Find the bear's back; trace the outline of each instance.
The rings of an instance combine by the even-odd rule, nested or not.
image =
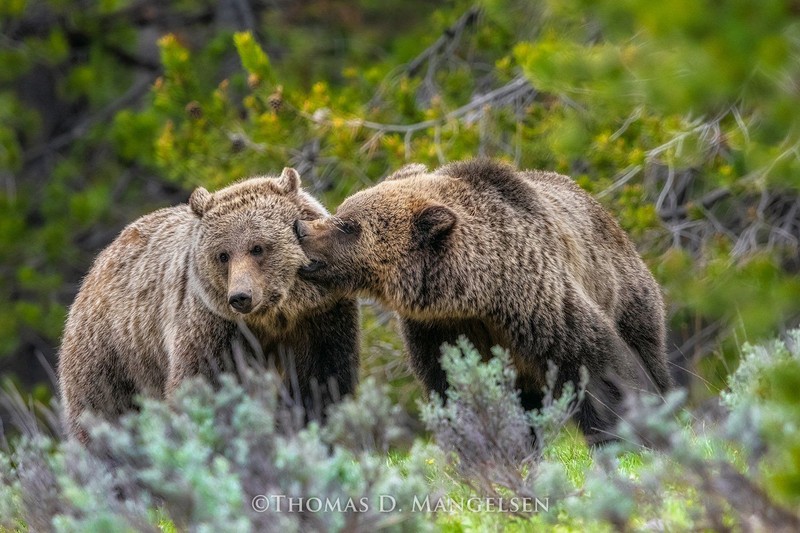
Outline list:
[[[470,214],[470,224],[482,226],[480,231],[469,231],[472,239],[483,239],[482,249],[495,251],[503,271],[523,272],[527,261],[531,269],[539,272],[541,265],[548,264],[547,276],[562,276],[556,284],[567,283],[579,287],[602,308],[612,316],[620,314],[620,292],[626,284],[626,279],[635,279],[653,288],[655,284],[627,235],[608,211],[570,178],[553,172],[535,170],[519,171],[508,165],[485,158],[448,164],[435,172],[435,176],[455,178],[460,184],[453,184],[452,180],[440,180],[436,198],[447,205],[470,203],[466,211]]]
[[[163,275],[176,261],[184,256],[184,251],[188,251],[192,243],[196,221],[186,205],[161,209],[141,217],[125,227],[114,241],[99,253],[93,265],[84,281],[81,293],[93,289],[94,284],[101,284],[106,293],[147,284]]]
[[[499,202],[524,211],[535,209],[536,203],[535,194],[527,181],[513,167],[490,159],[479,158],[470,160],[451,163],[442,167],[436,171],[435,175],[458,179],[465,183],[479,196],[488,201]]]
[[[590,245],[597,243],[608,245],[623,255],[636,254],[630,241],[613,216],[571,178],[554,172],[537,170],[519,171],[509,165],[488,159],[476,159],[448,164],[435,172],[436,174],[456,178],[465,182],[479,195],[488,201],[499,201],[516,208],[522,212],[548,218],[568,232],[578,234]]]
[[[62,346],[101,343],[119,356],[121,360],[141,366],[161,370],[157,376],[166,371],[163,334],[164,326],[173,319],[176,301],[184,297],[187,291],[189,255],[193,234],[194,220],[187,205],[165,208],[144,216],[129,224],[110,245],[99,254],[83,282],[69,315]],[[131,375],[152,376],[152,372],[135,372]],[[83,337],[80,341],[72,342],[68,337],[77,335]],[[148,383],[136,383],[140,390],[148,388]]]

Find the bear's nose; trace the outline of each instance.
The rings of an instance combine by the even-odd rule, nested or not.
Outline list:
[[[237,311],[243,313],[249,313],[252,309],[252,299],[250,295],[246,293],[238,293],[229,297],[229,304]]]
[[[304,223],[297,218],[294,223],[294,231],[298,239],[301,240],[307,236],[307,232]]]

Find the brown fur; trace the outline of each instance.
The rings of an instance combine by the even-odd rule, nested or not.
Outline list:
[[[358,311],[355,299],[338,299],[297,277],[298,268],[307,261],[291,228],[296,219],[311,219],[327,214],[319,203],[299,188],[299,177],[294,169],[285,169],[280,178],[251,178],[212,194],[200,187],[190,197],[190,204],[162,209],[131,223],[97,258],[71,307],[60,349],[59,377],[68,433],[87,439],[78,421],[82,411],[89,410],[111,419],[132,408],[136,394],[159,398],[170,395],[183,379],[199,374],[212,379],[230,363],[231,343],[241,338],[240,321],[254,333],[265,353],[288,352],[294,365],[302,398],[309,402],[319,385],[325,401],[353,390],[358,372]],[[235,310],[229,302],[233,296],[250,298],[242,313]],[[336,391],[326,389],[331,380],[335,383]],[[224,251],[228,262],[219,260]]]
[[[518,373],[518,382],[527,408],[537,407],[549,358],[559,365],[559,386],[566,381],[577,382],[581,364],[590,371],[589,397],[577,419],[588,435],[602,441],[615,421],[625,387],[666,390],[670,387],[664,347],[665,327],[663,304],[659,288],[622,229],[602,207],[567,177],[547,172],[522,172],[489,160],[475,160],[450,164],[432,173],[419,165],[405,167],[378,185],[354,195],[341,204],[336,216],[298,224],[296,229],[310,262],[300,275],[351,294],[360,293],[374,297],[399,313],[404,337],[415,372],[429,390],[443,392],[447,383],[438,362],[441,344],[466,334],[484,354],[495,343],[510,348]]]

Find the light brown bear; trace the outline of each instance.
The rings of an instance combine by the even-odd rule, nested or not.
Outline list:
[[[610,439],[625,390],[633,387],[664,392],[671,384],[665,353],[665,317],[660,289],[623,230],[605,210],[569,178],[550,172],[522,171],[487,159],[453,163],[430,173],[422,164],[404,167],[383,182],[348,198],[339,208],[336,216],[294,224],[304,250],[311,262],[301,269],[301,276],[345,293],[371,296],[397,312],[413,370],[427,388],[442,394],[448,384],[439,363],[440,346],[464,334],[486,355],[493,344],[510,348],[525,408],[539,407],[548,358],[559,366],[559,388],[567,381],[578,382],[581,364],[591,373],[585,401],[576,419],[591,441]]]
[[[265,354],[288,353],[297,378],[293,392],[318,410],[334,398],[352,392],[357,380],[359,342],[357,301],[333,296],[326,290],[297,278],[298,269],[308,262],[291,227],[295,220],[310,220],[328,214],[314,198],[300,189],[300,177],[294,169],[286,168],[279,178],[265,177],[244,180],[211,194],[203,188],[195,189],[188,204],[162,209],[134,221],[97,257],[70,310],[60,350],[58,370],[67,432],[85,441],[87,436],[78,419],[86,409],[111,419],[134,407],[134,396],[140,394],[158,398],[169,396],[185,377],[201,375],[214,380],[221,371],[230,368],[232,342],[253,334]]]

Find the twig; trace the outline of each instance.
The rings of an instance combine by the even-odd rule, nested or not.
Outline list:
[[[643,110],[642,106],[638,106],[624,122],[620,128],[609,137],[609,141],[614,141],[620,137],[628,128],[631,124],[637,120],[642,117]]]
[[[345,122],[349,127],[363,127],[384,132],[403,133],[405,134],[444,125],[453,120],[461,118],[471,112],[479,109],[486,105],[501,105],[518,96],[535,91],[526,78],[520,76],[503,86],[475,99],[468,103],[448,113],[444,117],[437,119],[432,119],[408,125],[398,124],[385,124],[356,118]],[[332,124],[331,120],[324,118],[316,118],[298,109],[297,112],[302,116],[316,123]]]
[[[596,195],[599,198],[603,197],[622,186],[629,181],[642,169],[642,165],[632,165],[623,170],[620,174],[621,176],[615,179],[613,184]]]
[[[731,195],[731,191],[726,188],[718,188],[708,193],[697,201],[692,201],[668,211],[659,211],[659,216],[665,220],[685,217],[689,209],[696,205],[698,205],[704,209],[709,209],[717,203],[727,198]]]
[[[663,202],[664,202],[668,194],[671,190],[674,182],[675,172],[673,165],[668,165],[667,178],[664,186],[662,189],[656,202],[655,208],[657,212],[662,211]]]
[[[474,25],[478,21],[481,10],[478,6],[474,6],[461,16],[453,25],[446,29],[440,37],[429,47],[411,61],[406,69],[406,73],[410,76],[416,75],[426,61],[438,55],[443,48],[450,44],[452,50],[452,43],[457,43],[464,30]]]

